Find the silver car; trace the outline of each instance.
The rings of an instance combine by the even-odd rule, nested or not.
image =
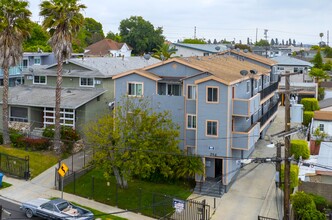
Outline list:
[[[23,203],[20,208],[25,212],[27,218],[31,218],[34,216],[36,216],[47,219],[64,219],[68,220],[72,219],[87,220],[91,220],[95,218],[92,212],[88,210],[78,206],[76,206],[63,199],[48,200],[48,199],[39,198]]]

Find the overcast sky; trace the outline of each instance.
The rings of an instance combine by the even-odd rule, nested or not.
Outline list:
[[[246,43],[248,36],[254,43],[256,39],[256,28],[258,40],[264,38],[264,29],[268,30],[268,40],[278,38],[279,42],[282,40],[295,39],[297,43],[303,42],[304,43],[317,44],[320,40],[319,33],[324,33],[323,41],[327,42],[327,31],[330,30],[332,36],[332,0],[122,0],[118,1],[112,0],[81,0],[81,2],[87,6],[83,13],[85,17],[90,17],[101,23],[102,23],[105,34],[110,31],[117,33],[120,21],[131,16],[141,16],[146,20],[150,21],[155,27],[159,26],[163,27],[165,39],[175,42],[178,39],[189,38],[193,38],[196,26],[196,38],[215,39],[219,40],[223,39]],[[40,0],[29,0],[34,22],[42,19],[38,16]]]

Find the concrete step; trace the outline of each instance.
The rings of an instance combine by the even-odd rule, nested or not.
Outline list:
[[[194,193],[202,195],[204,195],[216,197],[221,197],[224,193],[224,188],[220,186],[220,183],[218,182],[213,182],[208,181],[204,182],[200,182],[196,183],[196,186],[194,190]]]

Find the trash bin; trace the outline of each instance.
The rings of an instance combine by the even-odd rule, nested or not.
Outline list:
[[[2,187],[2,185],[3,173],[0,173],[0,187]]]

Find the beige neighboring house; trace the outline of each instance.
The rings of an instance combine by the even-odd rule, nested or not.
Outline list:
[[[84,54],[86,56],[98,56],[103,57],[107,56],[116,57],[129,57],[131,56],[132,48],[128,45],[125,43],[120,43],[110,39],[104,39],[102,40],[97,42],[89,46],[85,49]]]

